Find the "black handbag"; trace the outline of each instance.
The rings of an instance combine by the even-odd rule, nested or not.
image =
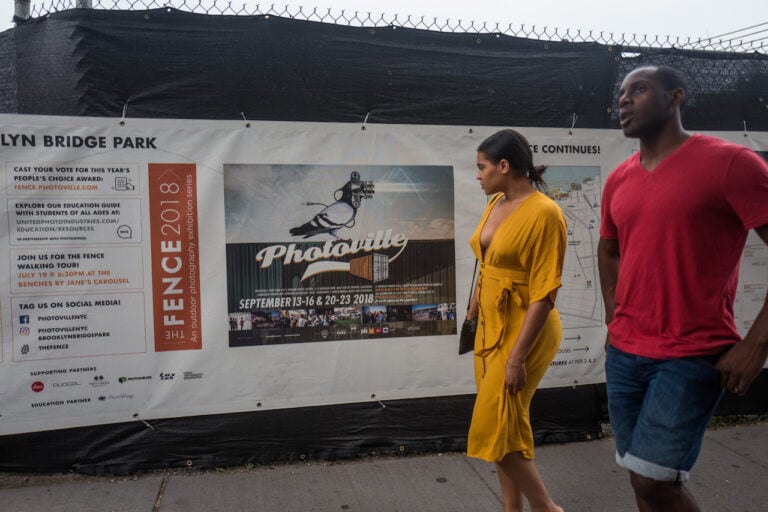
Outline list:
[[[474,343],[477,326],[477,319],[465,319],[462,325],[459,341],[459,348],[458,353],[461,355],[474,350]]]
[[[460,333],[458,354],[461,355],[473,351],[475,336],[477,328],[477,318],[471,319],[466,318],[464,319]],[[469,299],[467,309],[468,310],[471,303],[472,294],[474,293],[474,284],[477,267],[477,260],[476,260],[471,282]]]

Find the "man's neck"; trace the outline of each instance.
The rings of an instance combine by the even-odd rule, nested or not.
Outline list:
[[[644,138],[640,140],[640,157],[641,163],[645,169],[652,171],[667,157],[680,147],[691,135],[685,132],[680,124],[670,126],[666,129],[658,133],[655,137],[649,138]]]

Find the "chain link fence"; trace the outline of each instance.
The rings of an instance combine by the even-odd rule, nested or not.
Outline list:
[[[81,7],[109,10],[145,10],[163,8],[171,8],[188,12],[213,15],[273,16],[341,25],[365,27],[389,26],[455,33],[492,33],[545,41],[586,42],[620,46],[626,49],[637,48],[670,48],[688,50],[753,53],[768,54],[768,22],[714,38],[698,38],[657,35],[628,34],[566,28],[566,29],[497,23],[432,18],[424,16],[377,14],[355,11],[351,13],[345,10],[335,11],[329,8],[307,8],[300,6],[281,6],[257,4],[253,6],[235,4],[231,1],[217,0],[52,0],[32,6],[31,17],[42,17],[50,13]]]

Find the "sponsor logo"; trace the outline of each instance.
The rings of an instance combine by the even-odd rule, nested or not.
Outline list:
[[[386,326],[382,327],[382,333],[384,334],[388,334],[390,332],[390,328]]]
[[[92,387],[102,387],[107,385],[111,382],[103,379],[105,378],[101,375],[96,375],[95,377],[94,375],[92,382],[88,383]]]
[[[39,381],[36,381],[32,383],[31,387],[32,391],[37,392],[35,393],[40,392],[44,390],[45,386],[43,382]]]
[[[108,400],[119,400],[126,399],[130,400],[133,399],[135,395],[131,394],[127,394],[123,393],[124,394],[114,395],[101,395],[98,397],[98,401],[104,402]]]
[[[175,373],[169,372],[162,372],[164,373],[160,373],[159,377],[161,381],[167,381],[174,380],[175,378]]]
[[[185,371],[183,375],[184,380],[189,380],[202,379],[203,377],[203,373],[201,372],[197,372]]]
[[[61,382],[53,383],[52,386],[54,388],[64,387],[79,386],[79,382],[75,381],[68,381],[66,382]]]
[[[152,376],[148,375],[146,376],[128,377],[122,376],[124,377],[119,377],[118,381],[122,384],[130,381],[147,380],[151,380]]]

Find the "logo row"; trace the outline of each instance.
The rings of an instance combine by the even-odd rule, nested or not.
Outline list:
[[[86,384],[91,387],[96,388],[104,387],[108,385],[112,382],[105,379],[103,375],[96,375]],[[52,389],[73,387],[82,385],[78,380],[68,380],[66,381],[55,382],[50,385]],[[150,381],[154,377],[150,375],[145,376],[129,377],[122,376],[118,378],[118,383],[123,384],[134,381]],[[203,373],[199,372],[185,371],[182,375],[182,380],[197,380],[203,378]],[[162,381],[169,381],[176,380],[177,376],[174,372],[161,372],[156,378]],[[38,380],[31,384],[31,390],[37,393],[44,391],[47,385],[42,381]]]

